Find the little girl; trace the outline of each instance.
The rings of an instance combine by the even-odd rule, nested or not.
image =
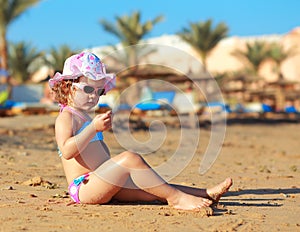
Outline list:
[[[53,78],[49,80],[50,87],[55,94],[55,98],[61,106],[61,111],[55,122],[55,134],[59,152],[69,186],[69,194],[75,203],[96,204],[102,204],[114,200],[126,202],[143,201],[158,201],[165,202],[176,209],[189,210],[198,210],[202,207],[206,207],[217,201],[232,186],[232,180],[228,178],[214,187],[207,189],[201,189],[184,186],[168,184],[149,166],[139,154],[127,151],[111,158],[108,149],[103,140],[102,132],[111,129],[112,123],[112,113],[108,112],[91,118],[88,113],[98,104],[99,98],[115,86],[115,75],[106,73],[104,65],[96,55],[88,52],[83,52],[68,58],[65,62],[62,74],[56,73]]]

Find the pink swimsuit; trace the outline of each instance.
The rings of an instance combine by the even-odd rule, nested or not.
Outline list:
[[[75,203],[80,203],[79,196],[79,190],[82,183],[89,177],[90,173],[89,173],[82,175],[75,179],[73,181],[69,186],[68,189],[70,196]]]

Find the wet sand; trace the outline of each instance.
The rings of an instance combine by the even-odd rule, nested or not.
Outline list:
[[[178,211],[166,205],[155,203],[142,203],[128,204],[113,203],[105,205],[74,205],[67,206],[71,201],[66,193],[67,185],[60,160],[57,156],[53,125],[55,116],[20,116],[9,118],[0,118],[0,216],[1,222],[0,231],[179,231],[300,231],[300,153],[299,148],[300,124],[292,123],[268,124],[260,123],[246,124],[233,124],[227,127],[225,139],[220,154],[212,167],[203,175],[199,175],[199,166],[210,137],[210,130],[201,128],[200,142],[193,157],[186,168],[169,182],[204,188],[212,186],[220,182],[228,176],[232,177],[234,181],[232,188],[220,201],[219,205],[212,210],[196,212]],[[171,127],[165,142],[161,148],[153,154],[143,156],[151,165],[156,166],[167,160],[176,149],[179,130]],[[124,150],[111,132],[105,132],[105,139],[113,155]],[[147,140],[149,134],[143,130],[132,132],[135,138]]]

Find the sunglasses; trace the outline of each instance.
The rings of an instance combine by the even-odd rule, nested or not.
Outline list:
[[[94,87],[81,83],[72,83],[72,86],[75,86],[82,90],[87,94],[90,94],[96,92],[98,96],[100,96],[104,95],[105,91],[105,89],[99,88],[95,89]]]

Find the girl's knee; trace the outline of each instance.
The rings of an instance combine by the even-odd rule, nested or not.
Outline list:
[[[131,167],[136,167],[136,166],[144,163],[144,161],[142,157],[138,154],[133,152],[127,151],[122,153],[119,156],[121,163],[125,166],[130,168]]]

